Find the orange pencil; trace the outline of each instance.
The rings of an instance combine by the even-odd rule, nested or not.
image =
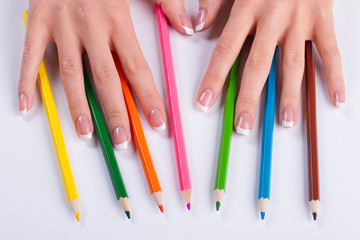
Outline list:
[[[163,208],[162,191],[160,185],[153,162],[150,153],[143,130],[141,123],[131,91],[123,73],[121,66],[120,61],[117,55],[113,53],[114,60],[121,82],[123,92],[129,117],[131,128],[136,146],[139,154],[148,185],[151,194],[155,200],[161,212],[163,212]]]

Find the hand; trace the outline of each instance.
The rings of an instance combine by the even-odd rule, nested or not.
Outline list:
[[[116,149],[125,148],[130,141],[131,137],[127,112],[123,96],[120,82],[111,53],[112,50],[116,51],[121,61],[124,72],[139,101],[141,108],[149,123],[155,130],[164,129],[166,119],[165,110],[154,83],[151,71],[142,53],[134,31],[129,10],[129,0],[123,0],[29,0],[29,6],[28,23],[18,91],[19,97],[19,111],[25,113],[32,108],[38,71],[47,44],[52,41],[56,43],[59,57],[60,74],[67,98],[70,111],[75,127],[80,138],[85,139],[91,138],[93,131],[93,126],[84,88],[82,61],[82,52],[86,51],[89,57],[96,87],[105,110],[109,126],[111,130],[113,143]]]
[[[238,134],[248,134],[252,128],[260,95],[270,69],[273,55],[277,44],[282,46],[282,63],[283,79],[280,106],[280,119],[284,127],[292,127],[297,121],[301,83],[303,78],[304,68],[305,40],[312,40],[316,45],[322,59],[327,81],[328,92],[333,105],[342,106],[345,102],[345,88],[342,71],[340,54],[338,48],[334,28],[334,24],[332,12],[333,0],[235,0],[227,23],[213,52],[208,69],[204,77],[197,95],[197,100],[201,109],[205,110],[214,104],[224,84],[227,75],[246,39],[249,34],[254,34],[255,36],[243,73],[239,95],[236,103],[234,124]],[[215,4],[222,0],[214,0],[211,4]]]

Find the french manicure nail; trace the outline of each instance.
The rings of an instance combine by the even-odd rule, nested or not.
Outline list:
[[[193,35],[194,33],[194,31],[193,26],[189,17],[185,14],[180,14],[180,19],[183,26],[183,28],[186,34],[189,35]]]
[[[202,94],[201,94],[196,106],[197,106],[198,109],[202,111],[206,111],[210,108],[210,104],[213,97],[213,92],[211,90],[207,89],[205,89]]]
[[[90,126],[90,123],[86,116],[79,116],[77,119],[77,128],[79,135],[79,137],[83,140],[88,140],[92,138],[92,134]]]
[[[336,107],[344,107],[345,105],[345,93],[342,91],[336,91],[334,94],[335,101]]]
[[[166,129],[166,125],[162,115],[159,109],[155,108],[156,109],[151,110],[148,115],[149,120],[150,124],[153,128],[154,130],[158,131],[162,131]]]
[[[25,93],[21,93],[18,98],[19,104],[19,114],[20,116],[24,116],[27,112],[27,105],[28,99],[26,94]]]
[[[205,22],[207,11],[207,10],[203,9],[205,10],[200,10],[197,16],[195,30],[196,32],[200,31],[204,28]]]
[[[119,151],[122,150],[126,149],[128,146],[127,136],[126,131],[123,127],[116,127],[112,132],[112,138],[115,149]]]
[[[295,123],[295,112],[293,107],[291,106],[287,106],[283,109],[282,114],[282,127],[289,128],[293,127]]]
[[[241,113],[239,116],[238,121],[236,127],[236,132],[239,134],[245,135],[249,135],[251,130],[251,125],[252,119],[250,114],[246,113]]]

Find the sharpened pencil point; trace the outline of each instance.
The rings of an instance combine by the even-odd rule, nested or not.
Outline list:
[[[261,219],[264,220],[265,218],[265,212],[261,212]]]
[[[80,220],[79,213],[77,213],[76,216],[77,221],[79,222]]]
[[[164,212],[163,207],[163,205],[160,205],[158,206],[162,214]]]
[[[216,201],[216,211],[219,211],[220,207],[220,205],[221,205],[219,201]]]
[[[186,205],[188,210],[190,211],[190,206],[191,208],[190,202]]]
[[[315,212],[312,213],[313,217],[313,220],[316,221],[317,219],[317,213]]]
[[[130,219],[130,211],[125,211],[125,213],[128,219]]]

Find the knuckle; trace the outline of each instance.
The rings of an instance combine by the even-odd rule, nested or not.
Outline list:
[[[217,86],[222,82],[222,78],[219,76],[217,72],[216,72],[210,71],[212,72],[207,73],[204,79],[207,83],[208,85],[213,86]]]
[[[330,58],[340,57],[340,53],[338,47],[336,46],[332,46],[327,48],[324,50],[324,53],[325,57]]]
[[[108,120],[111,125],[118,125],[115,123],[120,122],[121,122],[121,118],[122,120],[127,113],[125,113],[127,112],[120,109],[112,109],[108,111],[106,115]],[[120,123],[119,125],[121,125]],[[112,123],[114,124],[111,124]]]
[[[304,55],[302,53],[298,52],[294,52],[294,53],[287,54],[284,56],[283,65],[285,67],[295,68],[299,68],[303,67],[304,63]]]
[[[245,97],[239,97],[239,101],[240,105],[244,105],[252,107],[256,107],[257,103],[257,102],[253,97],[249,97],[243,96]]]
[[[259,53],[255,53],[250,56],[247,62],[247,67],[251,70],[256,72],[261,71],[266,71],[269,65],[269,61],[266,55],[267,54]]]
[[[225,37],[219,41],[217,47],[217,51],[219,55],[229,55],[234,54],[235,46],[236,45],[235,42],[234,38],[226,37]]]
[[[75,60],[71,58],[64,58],[60,63],[60,68],[63,75],[65,77],[73,76],[80,71],[80,67],[77,65]]]
[[[139,102],[145,106],[145,108],[152,108],[150,107],[154,105],[155,102],[156,104],[158,97],[156,94],[150,93],[148,93],[144,95],[139,97]]]
[[[105,2],[106,6],[106,10],[109,15],[111,20],[116,22],[120,22],[118,20],[125,14],[123,13],[129,12],[129,1],[114,1],[116,2],[111,1],[107,1]]]
[[[298,98],[298,94],[294,92],[290,91],[284,91],[283,93],[282,91],[281,97],[282,99],[287,100],[297,100]]]
[[[84,102],[85,102],[87,101],[82,101],[79,99],[75,99],[77,100],[72,100],[69,104],[69,108],[71,113],[72,113],[73,116],[75,116],[79,115],[82,111],[83,108],[84,110]]]
[[[140,74],[148,71],[148,66],[145,60],[141,55],[136,55],[138,56],[129,57],[125,62],[124,67],[127,71],[128,74],[133,76],[134,75],[138,75]]]
[[[33,50],[32,43],[28,41],[25,45],[24,47],[23,56],[23,60],[29,60],[33,59],[35,52]]]
[[[112,80],[114,76],[114,72],[112,68],[111,69],[111,64],[107,61],[102,61],[96,65],[94,73],[95,73],[95,79],[101,84],[106,84],[111,80]]]

